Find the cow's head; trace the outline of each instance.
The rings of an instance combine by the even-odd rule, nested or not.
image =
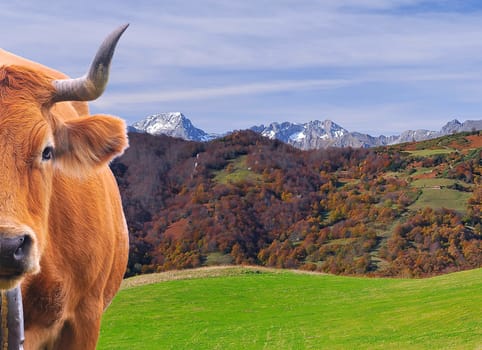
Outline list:
[[[100,47],[88,73],[85,77],[76,79],[54,80],[44,73],[16,66],[0,67],[0,289],[10,289],[16,286],[26,274],[37,273],[40,268],[40,259],[48,240],[48,224],[50,201],[53,189],[53,180],[55,172],[66,172],[70,176],[83,176],[106,164],[114,157],[122,153],[127,146],[126,128],[122,120],[111,116],[99,115],[79,117],[59,115],[73,106],[60,102],[93,100],[102,94],[107,81],[110,62],[117,42],[127,26],[123,26],[111,34]]]

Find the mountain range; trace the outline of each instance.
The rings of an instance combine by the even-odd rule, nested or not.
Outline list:
[[[219,137],[219,135],[209,134],[200,129],[195,127],[189,119],[179,112],[175,112],[171,113],[163,113],[151,115],[133,124],[128,130],[132,132],[142,132],[154,135],[158,135],[162,134],[187,140],[198,141],[208,141]]]
[[[462,123],[455,119],[442,126],[441,131],[434,131],[422,129],[403,131],[400,135],[386,136],[374,136],[357,132],[351,132],[330,120],[319,121],[319,120],[310,121],[306,123],[274,122],[268,125],[253,126],[249,129],[271,139],[277,139],[300,149],[317,149],[331,147],[343,147],[366,148],[408,142],[427,140],[459,132],[468,131],[482,130],[482,120],[469,120]],[[162,134],[187,140],[198,141],[209,141],[225,135],[215,134],[210,134],[194,126],[191,121],[180,112],[154,114],[149,116],[129,127],[129,131],[158,135]]]

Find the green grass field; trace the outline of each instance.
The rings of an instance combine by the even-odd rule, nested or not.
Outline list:
[[[452,179],[440,178],[431,178],[427,179],[419,179],[412,182],[411,186],[421,189],[422,193],[416,202],[409,207],[414,210],[426,207],[431,207],[437,209],[444,208],[456,210],[462,213],[466,211],[468,200],[472,194],[471,192],[464,192],[448,188],[447,187],[455,184],[457,181]]]
[[[247,164],[247,156],[241,156],[230,161],[228,166],[224,169],[214,172],[214,182],[224,184],[234,183],[238,183],[243,181],[247,181],[256,182],[261,181],[262,176],[251,171]]]
[[[412,181],[411,186],[419,188],[429,187],[440,186],[449,186],[454,184],[458,182],[457,181],[452,179],[442,178],[429,178],[427,179],[419,179]]]
[[[214,273],[193,271],[161,276],[165,281],[152,284],[134,285],[155,276],[129,281],[131,286],[120,292],[104,316],[98,349],[334,349],[482,349],[482,269],[417,280],[355,278],[236,267],[224,269],[213,269]]]
[[[449,154],[455,151],[454,149],[448,148],[441,148],[439,149],[423,149],[411,151],[407,151],[411,154],[417,156],[421,156],[425,157],[442,154]]]
[[[418,209],[426,207],[431,207],[435,209],[446,208],[455,210],[461,212],[465,212],[467,208],[467,202],[471,195],[471,193],[463,192],[446,188],[440,189],[428,188],[422,189],[422,194],[415,203],[410,206],[411,209]]]

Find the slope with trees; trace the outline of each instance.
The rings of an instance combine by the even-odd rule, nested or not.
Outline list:
[[[373,149],[334,148],[326,150],[301,151],[278,141],[269,140],[249,131],[241,131],[208,143],[190,142],[163,136],[130,133],[130,149],[111,165],[120,185],[131,238],[131,250],[128,275],[217,264],[255,264],[273,267],[292,268],[343,274],[362,274],[392,276],[426,276],[482,266],[481,206],[481,162],[480,133],[465,133],[420,143]],[[430,192],[435,197],[451,191],[460,195],[456,206],[449,200],[439,205],[430,203]],[[430,205],[416,206],[428,197]]]

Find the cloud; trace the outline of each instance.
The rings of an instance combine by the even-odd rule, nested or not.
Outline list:
[[[141,0],[134,5],[129,3],[83,1],[72,8],[61,1],[52,0],[52,4],[39,6],[38,2],[26,1],[24,5],[6,3],[1,5],[3,23],[0,28],[4,34],[1,44],[10,49],[38,57],[48,64],[59,60],[61,68],[70,66],[66,62],[73,49],[81,56],[89,54],[88,48],[97,45],[97,41],[117,25],[126,22],[132,23],[122,42],[124,53],[120,52],[120,60],[129,59],[132,66],[148,65],[155,69],[160,67],[246,69],[285,69],[305,67],[375,67],[410,65],[444,65],[471,62],[482,54],[482,15],[478,13],[433,13],[425,11],[409,15],[396,11],[404,6],[414,6],[432,2],[411,0],[399,1],[377,0],[303,1],[248,1],[239,3],[208,0],[201,3],[195,1],[155,4]],[[12,36],[12,26],[16,32]]]
[[[410,16],[391,12],[367,10],[392,8],[395,2],[385,1],[365,1],[356,6],[365,11],[347,11],[342,9],[348,6],[355,6],[356,1],[327,2],[316,2],[311,6],[301,6],[294,11],[293,2],[283,1],[281,5],[268,7],[265,13],[252,14],[246,5],[237,17],[225,9],[208,15],[199,15],[174,12],[155,16],[156,25],[151,22],[139,24],[137,44],[149,52],[146,58],[152,65],[182,67],[235,67],[239,69],[283,69],[292,67],[325,66],[344,67],[348,66],[425,65],[465,61],[471,61],[474,56],[482,53],[480,14],[450,13],[422,13]],[[416,2],[406,1],[410,5]]]
[[[451,110],[459,109],[461,113],[475,113],[476,108],[482,108],[477,99],[482,83],[482,12],[465,8],[456,2],[429,0],[259,0],[233,1],[217,0],[155,1],[141,0],[135,2],[86,0],[72,3],[58,0],[43,2],[28,0],[1,3],[0,41],[3,48],[75,76],[83,75],[101,39],[119,24],[130,22],[131,26],[120,42],[114,60],[111,82],[106,93],[93,107],[119,114],[144,115],[157,112],[162,108],[189,110],[205,119],[214,114],[262,116],[273,118],[283,113],[276,108],[282,104],[285,111],[307,110],[312,117],[323,115],[336,121],[346,112],[353,121],[356,113],[374,128],[382,125],[376,121],[386,112],[386,123],[411,120],[419,124],[425,114],[435,116],[455,98],[462,102],[462,93],[454,94],[454,89],[470,94],[471,109],[459,103],[451,106]],[[288,101],[287,92],[297,97]]]
[[[214,87],[191,89],[186,90],[162,91],[115,93],[107,97],[96,103],[97,106],[107,107],[124,103],[135,103],[140,104],[152,102],[160,102],[186,100],[200,100],[220,98],[228,96],[251,95],[255,95],[280,92],[285,91],[298,91],[308,89],[331,89],[347,85],[353,83],[347,80],[337,79],[329,80],[324,78],[319,80],[308,80],[274,81],[237,85]]]
[[[372,70],[356,73],[349,78],[331,79],[314,79],[280,80],[260,81],[242,84],[186,89],[159,90],[155,91],[144,88],[135,91],[119,92],[114,91],[100,101],[95,103],[99,106],[106,107],[122,104],[141,104],[155,102],[182,101],[216,99],[230,96],[251,95],[261,95],[282,92],[299,92],[305,90],[330,90],[356,86],[363,86],[363,84],[378,84],[395,83],[418,84],[422,82],[471,81],[475,83],[482,83],[482,76],[476,76],[471,72],[441,72],[428,69],[382,69],[380,70]]]

